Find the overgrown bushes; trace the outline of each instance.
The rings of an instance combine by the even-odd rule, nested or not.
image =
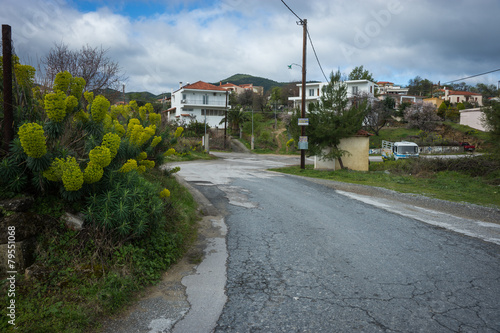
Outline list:
[[[11,143],[9,153],[0,161],[0,199],[29,194],[35,197],[34,213],[52,216],[44,227],[39,231],[35,265],[30,270],[30,275],[17,277],[16,328],[18,332],[81,332],[94,325],[99,317],[117,309],[129,300],[131,293],[142,285],[157,281],[161,273],[182,254],[186,241],[194,234],[195,204],[190,195],[169,176],[178,169],[159,171],[166,157],[176,154],[180,146],[186,155],[199,146],[179,145],[184,128],[162,123],[160,114],[155,113],[150,103],[140,107],[133,101],[127,105],[113,106],[102,96],[94,97],[92,92],[83,92],[84,83],[81,78],[74,78],[67,72],[57,74],[52,92],[43,93],[37,90],[22,89],[27,92],[15,115],[16,138]],[[85,220],[84,229],[78,232],[67,229],[59,218],[65,210],[83,214]],[[3,313],[0,318],[0,330],[13,329]],[[32,84],[34,79],[22,81]],[[2,303],[9,300],[4,296]]]

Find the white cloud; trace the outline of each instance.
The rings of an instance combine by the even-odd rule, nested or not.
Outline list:
[[[63,0],[8,0],[2,5],[1,22],[12,26],[15,50],[24,62],[33,62],[46,55],[54,43],[62,42],[77,49],[84,45],[99,46],[109,50],[108,55],[120,64],[128,78],[126,91],[147,91],[158,93],[177,88],[179,81],[217,81],[238,72],[261,76],[280,81],[301,80],[300,68],[287,69],[287,64],[302,62],[302,27],[296,24],[297,19],[280,1],[256,0],[223,0],[207,2],[193,1],[143,1],[149,9],[158,7],[158,14],[143,17],[121,12],[125,2],[97,2],[97,10],[80,12]],[[290,0],[286,1],[297,15],[308,20],[308,28],[320,61],[326,74],[339,68],[347,75],[354,66],[364,65],[377,79],[404,84],[417,75],[435,81],[447,81],[499,68],[498,57],[500,50],[495,19],[500,11],[500,4],[497,0],[459,1],[416,1],[382,0],[368,1]],[[322,80],[323,76],[309,44],[307,58],[307,74],[309,80]],[[500,74],[496,73],[466,82],[473,83],[479,81],[496,84]]]

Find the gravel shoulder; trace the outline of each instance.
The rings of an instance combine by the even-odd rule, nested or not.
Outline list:
[[[434,210],[456,216],[469,219],[479,220],[487,222],[500,224],[500,209],[491,207],[487,207],[463,202],[454,202],[431,198],[422,195],[407,193],[402,193],[379,187],[341,182],[307,177],[292,175],[293,177],[297,177],[308,181],[323,185],[333,189],[348,192],[387,199],[428,209]]]

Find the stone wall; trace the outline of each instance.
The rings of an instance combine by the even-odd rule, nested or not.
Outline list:
[[[463,153],[464,151],[463,147],[459,146],[421,146],[423,147],[419,147],[419,153],[422,154],[454,154]],[[372,155],[380,155],[381,153],[381,149],[379,148],[377,149],[369,149],[369,154]]]

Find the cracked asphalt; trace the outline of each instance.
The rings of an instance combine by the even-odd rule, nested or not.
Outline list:
[[[299,178],[269,173],[258,173],[247,165],[257,164],[261,169],[264,163],[248,159],[218,167],[219,171],[198,169],[200,175],[212,174],[204,183],[198,183],[189,172],[187,178],[224,214],[227,227],[227,278],[225,289],[227,300],[213,332],[500,332],[500,248],[496,240],[500,240],[500,230],[487,230],[496,241],[490,242],[481,240],[482,236],[472,237],[435,223],[426,223],[430,209],[408,217],[386,209],[389,204],[367,203],[353,198],[324,184]],[[462,220],[472,223],[471,216],[458,216],[432,211],[432,220],[443,218],[448,226]],[[498,217],[497,212],[476,223],[497,227],[490,221]]]
[[[214,332],[500,332],[500,250],[498,246],[442,229],[353,200],[321,185],[288,177],[275,177],[263,180],[236,180],[231,184],[248,190],[248,199],[256,207],[229,206],[226,221],[228,227],[227,244],[228,258],[226,291],[228,299]]]
[[[160,285],[133,309],[109,325],[107,332],[159,332],[188,333],[221,332],[500,332],[500,211],[462,203],[451,203],[369,187],[283,175],[264,169],[298,163],[296,157],[288,157],[217,153],[221,160],[182,163],[179,174],[201,204],[205,216],[200,229],[201,240],[194,252],[203,254],[202,263],[175,266]]]

